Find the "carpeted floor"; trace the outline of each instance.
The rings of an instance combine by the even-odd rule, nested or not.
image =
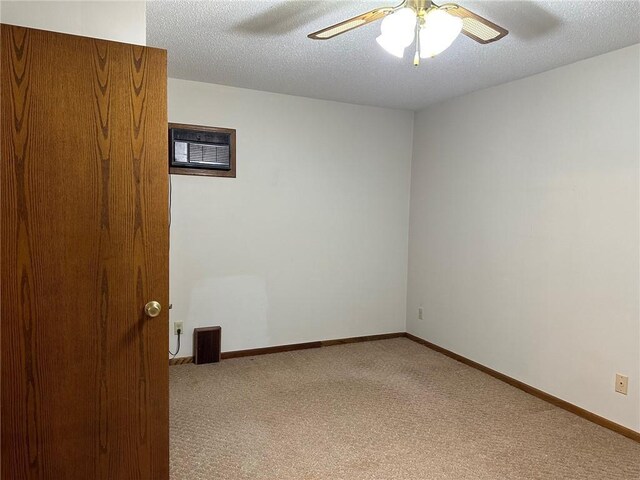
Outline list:
[[[170,367],[171,403],[171,480],[316,480],[545,479],[640,479],[640,444],[591,423],[411,341],[401,338],[230,360],[207,366],[186,365]]]

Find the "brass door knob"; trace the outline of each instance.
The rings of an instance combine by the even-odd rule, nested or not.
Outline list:
[[[151,318],[156,317],[160,314],[161,310],[161,306],[159,302],[155,301],[150,301],[144,307],[146,315]]]

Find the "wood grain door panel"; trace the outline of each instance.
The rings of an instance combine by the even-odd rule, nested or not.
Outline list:
[[[143,306],[152,299],[168,307],[168,203],[166,81],[166,51],[18,27],[2,25],[0,110],[1,116],[0,206],[1,260],[1,454],[1,479],[168,479],[168,309],[153,319],[145,317]]]

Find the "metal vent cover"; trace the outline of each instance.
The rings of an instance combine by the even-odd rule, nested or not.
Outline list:
[[[170,150],[171,156],[170,163],[172,167],[207,169],[216,170],[231,170],[231,138],[230,134],[219,132],[203,131],[172,128],[170,131]]]
[[[224,145],[189,143],[188,146],[188,154],[187,161],[190,163],[194,163],[208,165],[215,165],[229,167],[230,151],[229,145]]]

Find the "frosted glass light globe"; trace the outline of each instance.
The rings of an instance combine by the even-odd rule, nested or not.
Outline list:
[[[413,42],[415,34],[415,29],[417,18],[415,11],[410,8],[403,8],[385,17],[381,25],[381,34],[376,40],[385,50],[393,55],[402,58],[405,48]]]
[[[461,31],[463,26],[463,20],[450,14],[443,10],[435,9],[427,13],[420,31],[420,56],[423,58],[434,57],[449,47],[457,37]]]

